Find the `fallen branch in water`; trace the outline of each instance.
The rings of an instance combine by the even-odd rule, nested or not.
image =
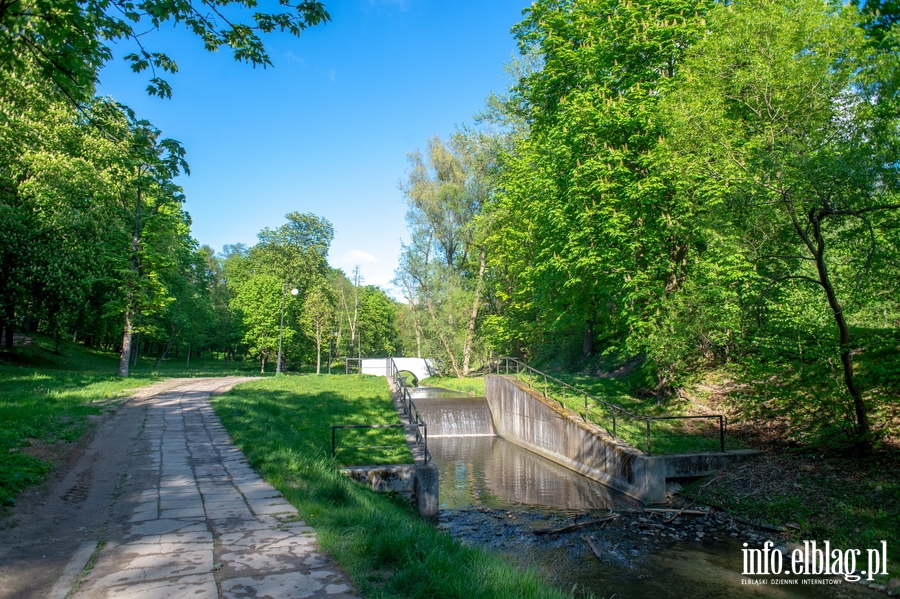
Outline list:
[[[598,548],[597,548],[589,537],[586,537],[586,540],[589,546],[593,553],[598,559],[602,559],[601,553],[600,552]]]
[[[541,529],[532,531],[536,535],[554,534],[570,532],[592,525],[603,523],[618,518],[617,514],[604,518],[581,523],[577,523],[556,529]]]
[[[677,513],[680,515],[693,515],[697,516],[704,515],[704,516],[709,514],[709,512],[700,510],[673,509],[653,508],[645,508],[643,512],[660,513]]]
[[[784,527],[772,525],[764,523],[756,522],[736,516],[730,516],[735,520],[736,520],[747,525],[753,526],[758,528],[775,532],[784,532],[785,528]]]

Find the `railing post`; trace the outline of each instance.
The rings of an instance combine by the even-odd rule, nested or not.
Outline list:
[[[647,454],[651,456],[651,419],[647,417],[646,422],[646,430],[647,450]]]
[[[612,411],[612,434],[614,438],[617,438],[616,425],[617,427],[616,418],[616,411],[614,408]]]
[[[333,425],[331,428],[331,437],[332,437],[331,441],[332,449],[331,454],[334,459],[335,455],[335,430],[336,430]]]
[[[724,420],[724,416],[720,415],[719,417],[720,437],[720,451],[724,453],[725,451],[725,433]]]

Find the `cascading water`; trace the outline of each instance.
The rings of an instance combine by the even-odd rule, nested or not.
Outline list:
[[[484,397],[436,397],[432,395],[423,398],[424,394],[435,389],[421,388],[412,396],[421,414],[428,425],[428,432],[429,438],[457,437],[491,437],[495,435],[490,409]]]

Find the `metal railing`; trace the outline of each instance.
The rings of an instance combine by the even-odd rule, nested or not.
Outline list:
[[[362,358],[345,357],[345,374],[350,374],[353,369],[351,364],[355,363],[356,367],[356,373],[360,375],[362,368]]]
[[[383,445],[337,445],[336,440],[336,434],[338,429],[374,429],[397,428],[406,428],[407,425],[401,424],[366,424],[362,425],[331,425],[331,442],[332,448],[331,453],[332,457],[336,456],[337,450],[342,449],[393,449],[406,446],[405,444]]]
[[[415,405],[412,399],[411,394],[393,358],[394,357],[387,358],[389,375],[396,381],[400,389],[399,390],[402,413],[408,420],[410,427],[414,427],[415,431],[415,446],[422,446],[424,460],[427,465],[430,456],[427,447],[427,425]]]
[[[431,460],[427,445],[427,425],[412,400],[411,395],[392,357],[387,357],[384,370],[397,381],[400,388],[401,415],[407,418],[409,424],[373,424],[351,425],[331,425],[332,447],[332,457],[336,457],[337,449],[390,449],[405,446],[403,445],[337,445],[337,431],[341,429],[370,429],[403,428],[405,432],[414,432],[413,447],[420,447],[425,465]],[[346,362],[347,373],[350,374],[350,362],[356,362],[361,366],[361,358],[345,358]]]
[[[682,421],[701,420],[710,420],[717,421],[719,451],[725,452],[725,437],[728,418],[722,415],[664,416],[644,416],[594,396],[565,382],[534,368],[518,359],[510,357],[502,357],[492,364],[492,370],[499,374],[514,375],[520,382],[523,371],[538,380],[538,385],[542,379],[544,397],[557,401],[561,407],[567,407],[563,400],[551,398],[549,394],[551,381],[562,389],[563,398],[567,399],[567,392],[582,396],[584,403],[584,411],[581,415],[584,420],[601,426],[615,438],[621,439],[620,428],[627,431],[632,439],[643,435],[646,446],[645,454],[651,455],[653,434],[652,423],[659,421],[678,420]],[[637,431],[633,429],[629,430],[623,421],[632,424],[637,424],[643,430]],[[687,435],[669,435],[656,433],[655,438],[683,436]],[[608,419],[612,422],[604,425],[603,410],[609,414]],[[540,393],[541,389],[527,381],[522,381]],[[636,443],[630,443],[638,449]]]

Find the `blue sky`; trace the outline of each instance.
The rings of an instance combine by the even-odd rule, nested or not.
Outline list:
[[[406,174],[408,152],[424,147],[431,135],[449,136],[457,125],[470,123],[491,91],[500,91],[507,83],[502,67],[517,50],[509,29],[520,20],[528,0],[324,0],[333,22],[306,31],[300,38],[279,34],[265,37],[274,68],[262,69],[235,62],[228,52],[207,53],[199,40],[181,29],[167,28],[145,39],[146,49],[165,51],[179,63],[179,73],[167,77],[174,90],[172,99],[164,100],[145,95],[146,74],[132,74],[122,60],[115,60],[103,69],[98,94],[113,96],[186,147],[192,175],[179,179],[185,191],[195,239],[220,251],[225,243],[254,244],[261,228],[279,226],[289,211],[311,212],[326,218],[335,226],[335,237],[329,258],[332,265],[348,272],[358,263],[366,282],[387,287],[397,263],[401,238],[406,238],[405,201],[397,186]],[[131,51],[130,47],[112,47],[117,59]]]

